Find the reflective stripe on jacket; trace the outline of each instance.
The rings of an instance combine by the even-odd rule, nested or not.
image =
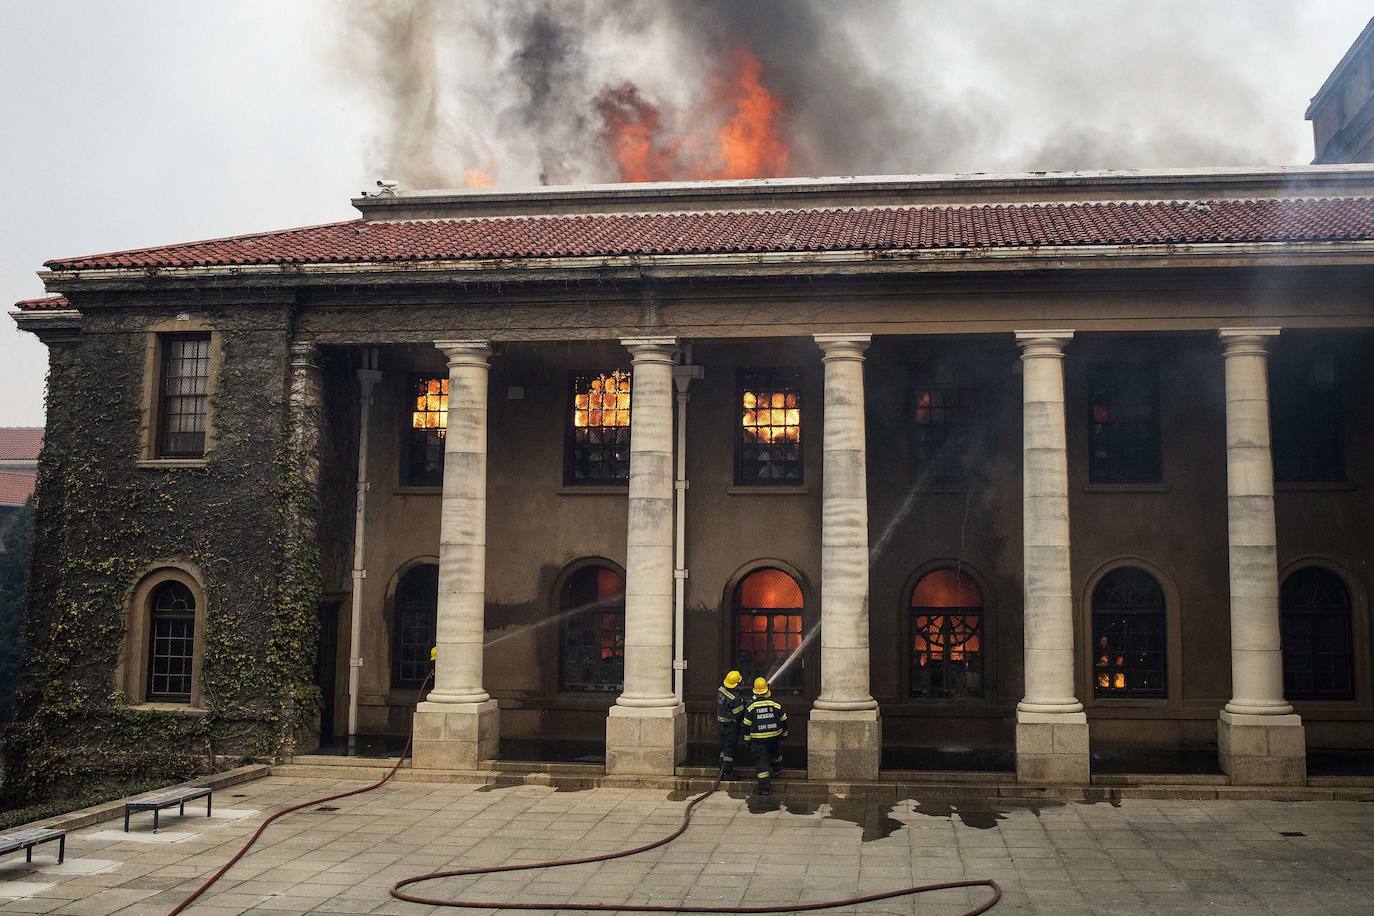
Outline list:
[[[747,706],[742,721],[742,727],[746,739],[769,739],[786,737],[788,732],[786,714],[781,705],[773,699],[765,697],[756,699]]]
[[[724,723],[738,722],[745,708],[745,704],[742,698],[722,685],[718,689],[716,699],[716,711],[717,721]]]

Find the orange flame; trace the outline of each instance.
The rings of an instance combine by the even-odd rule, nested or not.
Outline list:
[[[483,188],[490,187],[493,183],[494,179],[490,174],[483,170],[478,168],[470,168],[465,170],[464,175],[465,185],[470,188]]]
[[[692,107],[683,123],[699,126],[692,133],[669,135],[660,108],[643,98],[636,86],[629,82],[602,92],[595,105],[603,124],[601,135],[623,181],[650,181],[683,178],[706,179],[772,177],[788,174],[790,151],[783,129],[784,103],[764,85],[762,63],[746,49],[732,55],[729,72],[718,69],[711,79],[706,96]]]

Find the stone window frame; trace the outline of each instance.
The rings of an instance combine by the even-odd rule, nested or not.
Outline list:
[[[820,590],[802,570],[794,564],[776,557],[761,557],[749,561],[737,568],[727,579],[720,603],[720,672],[734,670],[736,660],[734,599],[739,585],[751,574],[763,569],[777,569],[791,576],[801,590],[803,602],[802,615],[803,640],[820,622]],[[805,651],[803,658],[811,663],[804,668],[803,685],[800,694],[783,694],[785,702],[810,704],[819,695],[821,658],[819,637]],[[751,689],[752,683],[742,685]]]
[[[1338,717],[1345,715],[1367,717],[1374,707],[1374,650],[1371,646],[1371,616],[1369,596],[1363,581],[1346,565],[1326,555],[1308,554],[1283,562],[1278,571],[1279,587],[1294,572],[1310,566],[1319,566],[1337,575],[1345,585],[1351,602],[1351,629],[1353,657],[1355,672],[1354,697],[1346,699],[1303,699],[1289,700],[1300,714],[1331,713]]]
[[[1129,713],[1132,709],[1148,710],[1150,715],[1163,708],[1176,713],[1184,708],[1182,621],[1182,596],[1177,583],[1165,569],[1152,561],[1138,555],[1124,555],[1103,562],[1088,575],[1079,594],[1076,610],[1078,646],[1074,656],[1078,661],[1079,698],[1085,708]],[[1097,696],[1095,690],[1093,596],[1100,581],[1108,574],[1123,567],[1136,567],[1152,576],[1164,595],[1166,695],[1158,698]]]
[[[202,575],[196,566],[183,561],[167,560],[151,565],[131,589],[125,603],[125,630],[120,659],[115,672],[115,689],[123,692],[131,704],[147,708],[189,712],[204,711],[202,675],[207,611],[207,597]],[[153,594],[159,586],[170,581],[178,582],[189,588],[196,602],[194,621],[194,640],[190,702],[149,701],[148,696],[148,679]]]
[[[401,581],[406,575],[424,566],[433,566],[441,572],[438,555],[426,555],[413,558],[399,565],[388,581],[384,600],[383,617],[385,625],[385,654],[382,658],[385,664],[387,692],[390,697],[395,698],[394,703],[413,703],[412,697],[418,697],[420,683],[400,683],[397,679],[399,660],[397,592]],[[438,599],[436,595],[436,636],[437,628]]]
[[[997,650],[997,609],[996,594],[986,576],[965,559],[943,556],[930,559],[916,567],[906,578],[898,595],[898,610],[902,643],[896,655],[896,662],[900,667],[898,678],[901,704],[911,704],[924,708],[935,706],[984,706],[996,700]],[[972,580],[982,599],[981,646],[983,673],[982,696],[934,697],[912,696],[911,669],[911,648],[914,638],[911,601],[916,587],[926,576],[941,569],[956,569]]]
[[[153,322],[145,329],[143,388],[137,466],[149,468],[172,467],[203,467],[207,465],[216,442],[215,403],[223,355],[221,333],[214,325],[202,319],[178,318]],[[200,456],[180,457],[162,457],[158,443],[162,406],[161,388],[166,341],[177,336],[209,334],[208,390],[204,451]]]
[[[605,567],[615,572],[626,582],[626,572],[623,564],[604,556],[596,555],[587,555],[575,559],[564,565],[555,578],[549,596],[550,617],[560,620],[558,626],[549,628],[553,630],[554,643],[551,650],[551,657],[556,661],[551,667],[550,692],[558,696],[593,702],[605,701],[605,705],[613,704],[623,689],[616,691],[598,691],[564,687],[564,679],[566,632],[562,616],[562,593],[567,582],[574,574],[591,567]]]

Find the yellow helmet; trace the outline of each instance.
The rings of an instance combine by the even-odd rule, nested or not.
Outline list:
[[[732,689],[738,686],[743,678],[738,670],[730,670],[725,676],[723,680],[723,685],[727,688]]]
[[[757,696],[768,696],[770,692],[768,683],[766,679],[762,677],[757,677],[754,682],[753,687],[753,694]]]
[[[437,661],[437,646],[431,648],[429,657],[431,661]]]

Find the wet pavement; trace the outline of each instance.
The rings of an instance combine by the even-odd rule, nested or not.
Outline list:
[[[999,913],[1374,913],[1374,804],[1355,802],[1120,800],[1108,802],[1015,801],[940,794],[834,796],[793,783],[773,799],[752,798],[744,782],[704,800],[688,832],[669,845],[630,858],[550,870],[440,880],[416,889],[426,894],[505,901],[784,905],[965,878],[994,878],[1006,889]],[[676,830],[687,800],[661,790],[608,788],[561,791],[548,787],[405,782],[296,813],[269,829],[259,846],[190,913],[402,914],[439,912],[390,898],[389,887],[403,877],[432,870],[595,854],[642,844]],[[83,914],[164,914],[233,853],[269,811],[359,784],[346,781],[271,776],[215,793],[215,817],[167,815],[159,835],[145,822],[124,835],[115,821],[71,833],[63,867],[42,847],[28,866],[20,855],[0,861],[0,912]],[[984,891],[960,890],[860,905],[849,912],[880,914],[956,914],[984,899]]]

